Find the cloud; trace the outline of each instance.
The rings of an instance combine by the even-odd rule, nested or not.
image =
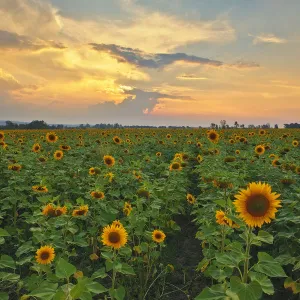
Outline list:
[[[175,78],[182,80],[208,80],[208,78],[206,77],[198,77],[197,75],[191,74],[183,74],[178,76]]]
[[[13,90],[21,88],[21,84],[10,74],[6,72],[2,69],[0,67],[0,91],[6,91]]]
[[[125,62],[139,67],[154,68],[160,68],[178,61],[181,61],[205,65],[218,66],[224,65],[221,61],[212,60],[192,55],[188,55],[184,53],[175,53],[171,54],[163,53],[159,53],[155,54],[151,53],[147,53],[140,50],[121,46],[113,44],[101,44],[91,43],[92,48],[97,51],[101,52],[108,53],[113,57],[119,62],[125,63]]]
[[[126,91],[127,96],[121,103],[117,104],[111,101],[108,101],[94,105],[89,106],[89,114],[91,118],[95,119],[95,117],[99,118],[99,122],[103,122],[114,123],[116,122],[126,124],[132,124],[136,122],[140,123],[140,124],[144,123],[146,117],[158,109],[160,105],[159,100],[162,99],[180,99],[187,100],[192,99],[188,96],[174,95],[166,94],[154,91],[146,91],[139,89],[134,89]]]
[[[15,32],[20,35],[34,36],[43,39],[46,35],[48,39],[52,39],[61,31],[62,27],[61,21],[56,9],[47,1],[35,0],[0,0],[0,29],[6,31]]]
[[[232,64],[228,64],[227,66],[231,68],[242,69],[253,69],[258,68],[261,66],[257,63],[255,62],[251,62],[241,61],[242,60],[238,61]]]
[[[45,41],[41,39],[33,38],[15,33],[9,32],[8,31],[0,30],[0,49],[14,49],[25,50],[23,49],[30,50],[38,50],[46,48],[63,49],[67,48],[61,43],[57,43],[53,41]]]
[[[282,38],[277,37],[273,34],[262,34],[257,36],[249,34],[249,36],[253,37],[253,43],[254,45],[262,43],[271,43],[280,44],[287,43],[287,40]]]

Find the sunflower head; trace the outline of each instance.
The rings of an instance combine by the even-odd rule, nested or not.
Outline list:
[[[255,153],[259,155],[265,154],[264,153],[265,151],[265,147],[263,145],[259,145],[255,147]]]
[[[250,183],[246,189],[242,190],[235,196],[236,200],[235,199],[234,204],[239,215],[245,222],[248,226],[255,227],[261,227],[265,223],[270,223],[271,219],[275,219],[275,213],[277,212],[277,208],[281,207],[280,203],[281,201],[277,199],[281,196],[271,191],[271,187],[269,184],[258,182],[260,183]]]
[[[294,147],[298,147],[299,145],[299,141],[295,140],[292,142],[292,144]]]
[[[54,152],[53,157],[54,155],[55,160],[61,160],[63,157],[64,156],[63,151],[59,150],[58,150]]]
[[[278,159],[274,159],[272,162],[272,165],[275,167],[282,165],[281,164],[279,160]]]
[[[114,157],[113,157],[109,155],[105,155],[103,159],[105,164],[109,167],[111,167],[115,164],[115,160]]]
[[[137,191],[137,193],[139,197],[143,197],[147,199],[150,197],[150,192],[144,189],[141,189]]]
[[[41,145],[37,143],[33,145],[32,150],[33,152],[38,153],[41,149]]]
[[[92,191],[90,194],[93,198],[98,199],[104,199],[105,196],[103,192],[101,191]]]
[[[196,158],[199,163],[201,163],[203,160],[203,158],[200,154],[196,156],[198,157]]]
[[[112,224],[105,227],[101,236],[102,240],[102,243],[106,246],[111,247],[115,249],[119,249],[127,244],[127,237],[128,235],[125,228],[122,226]]]
[[[34,185],[36,186],[32,186],[32,190],[36,192],[42,193],[46,193],[48,192],[48,188],[46,186],[38,185]]]
[[[42,247],[36,251],[36,260],[39,264],[43,264],[44,265],[49,264],[54,260],[55,256],[55,252],[53,247],[47,245]]]
[[[113,139],[114,143],[117,144],[121,144],[122,142],[121,138],[117,137],[119,136],[114,136]]]
[[[77,209],[73,210],[72,215],[73,216],[86,216],[88,212],[89,208],[88,205],[85,205],[81,206]]]
[[[169,168],[170,171],[178,171],[182,170],[182,167],[180,162],[174,161],[176,162],[171,163],[170,167]]]
[[[157,152],[156,155],[158,157],[159,157],[163,154],[161,152]]]
[[[194,204],[196,202],[196,198],[191,194],[188,193],[186,197],[186,199],[190,204]]]
[[[161,243],[165,240],[166,236],[163,231],[159,230],[154,230],[152,233],[152,240],[156,242],[157,243]]]
[[[220,137],[220,136],[216,131],[212,129],[213,130],[209,130],[207,134],[207,137],[211,142],[216,143],[217,143]]]
[[[55,143],[58,139],[58,137],[55,132],[50,132],[46,134],[46,140],[50,143]]]
[[[13,171],[17,171],[17,172],[21,170],[22,166],[19,164],[11,164],[13,165],[9,165],[8,168],[8,169]]]

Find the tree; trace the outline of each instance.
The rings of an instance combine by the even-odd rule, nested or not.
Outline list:
[[[235,120],[234,127],[236,128],[240,127],[239,126],[238,122],[236,121]]]
[[[226,122],[227,124],[226,120],[221,120],[220,123],[222,129],[225,129],[226,127]]]

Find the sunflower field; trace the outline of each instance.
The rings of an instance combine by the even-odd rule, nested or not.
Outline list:
[[[219,300],[300,299],[300,129],[231,129],[218,131],[203,129],[64,129],[53,132],[45,130],[28,130],[0,131],[0,299],[86,300],[99,299],[123,300],[174,299]]]

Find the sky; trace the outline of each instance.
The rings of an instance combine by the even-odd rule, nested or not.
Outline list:
[[[264,0],[10,0],[0,0],[0,120],[29,121],[39,119],[48,123],[73,124],[119,123],[125,125],[163,125],[206,126],[224,119],[231,125],[236,121],[241,124],[279,124],[300,122],[300,0]]]

